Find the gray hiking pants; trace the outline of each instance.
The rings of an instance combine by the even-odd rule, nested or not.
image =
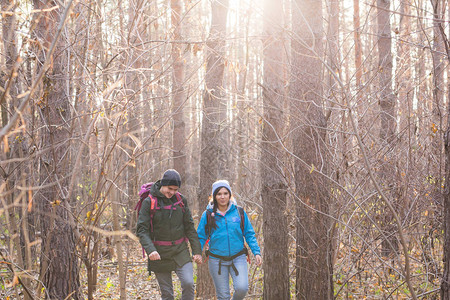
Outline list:
[[[182,291],[182,295],[181,300],[194,300],[194,290],[193,267],[192,262],[190,262],[176,269],[175,272],[180,280]],[[158,282],[161,292],[161,300],[174,300],[173,289],[172,276],[172,272],[168,272],[166,273],[155,273],[156,278]]]

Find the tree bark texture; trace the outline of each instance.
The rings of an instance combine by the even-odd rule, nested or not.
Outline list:
[[[450,180],[448,180],[450,177],[450,117],[447,120],[447,130],[444,136],[445,156],[445,187],[443,197],[444,236],[443,259],[443,273],[442,277],[440,294],[441,296],[441,300],[450,300]],[[443,46],[445,46],[447,57],[447,63],[450,63],[450,43],[447,37]],[[440,34],[442,39],[444,32],[444,27],[440,23],[435,25],[442,26]],[[450,106],[447,102],[447,115],[450,115]],[[450,89],[447,90],[450,97]],[[439,7],[435,7],[436,11]],[[450,9],[448,13],[450,17]]]
[[[398,108],[400,120],[399,125],[399,137],[398,141],[401,143],[414,143],[414,124],[411,117],[414,111],[413,104],[414,89],[412,88],[411,55],[411,20],[407,16],[411,14],[410,0],[402,0],[400,6],[401,18],[400,16],[399,31],[400,38],[397,46],[398,52],[397,59],[396,84],[395,84],[398,97],[399,108]],[[402,218],[407,217],[411,201],[406,194],[409,187],[411,177],[407,175],[405,179],[401,178],[397,171],[396,181],[399,181],[398,194],[398,200],[399,214]],[[398,165],[402,166],[410,166],[412,161],[396,159]],[[405,174],[409,174],[411,172],[405,172]]]
[[[205,90],[203,96],[203,115],[201,129],[201,148],[200,171],[200,185],[198,191],[198,202],[200,211],[204,210],[208,201],[208,197],[211,193],[211,184],[218,179],[228,179],[226,171],[228,167],[226,159],[227,157],[226,152],[229,145],[227,138],[224,114],[226,115],[226,104],[223,103],[224,99],[222,99],[223,91],[224,58],[225,52],[226,23],[228,11],[228,0],[211,1],[211,10],[212,16],[210,33],[207,42],[207,63],[206,67]],[[213,283],[209,273],[207,264],[201,264],[198,269],[197,294],[200,298],[208,299],[214,296],[215,292]]]
[[[284,49],[283,40],[283,6],[278,0],[268,0],[264,1],[263,50],[264,67],[263,72],[263,109],[260,170],[261,176],[262,192],[264,252],[263,258],[264,276],[263,299],[290,299],[289,282],[289,270],[286,208],[287,202],[286,196],[287,190],[286,182],[284,178],[284,167],[282,142],[280,138],[284,131],[284,118],[283,118],[285,98],[285,75],[283,62],[284,58],[282,49]]]
[[[3,14],[2,19],[2,35],[5,54],[2,54],[5,64],[5,68],[0,71],[0,86],[2,89],[0,92],[0,103],[2,126],[6,126],[8,122],[8,110],[10,113],[14,110],[10,108],[13,106],[7,104],[12,102],[13,98],[20,93],[17,78],[17,66],[16,62],[18,58],[16,42],[17,44],[17,35],[15,11],[18,4],[8,0],[1,0],[1,10],[5,12],[8,11],[13,13],[11,14]]]
[[[382,150],[379,159],[380,166],[379,177],[383,186],[388,192],[387,194],[389,199],[395,199],[396,188],[394,180],[396,169],[395,165],[396,125],[396,98],[392,89],[392,78],[393,60],[391,51],[392,45],[390,19],[391,15],[390,10],[390,0],[377,0],[378,10],[377,18],[378,26],[378,65],[379,87],[380,125],[380,146]],[[382,255],[387,256],[398,251],[398,241],[395,234],[396,230],[392,214],[386,209],[382,208],[383,215],[381,227],[383,231],[382,250]],[[394,207],[398,207],[397,203],[393,203]]]
[[[69,221],[71,208],[67,199],[68,183],[68,174],[71,174],[69,153],[70,130],[68,122],[71,115],[69,97],[66,92],[68,76],[65,48],[61,38],[56,47],[55,55],[51,57],[44,57],[43,52],[50,48],[57,25],[61,20],[61,9],[44,11],[58,4],[52,1],[46,1],[34,0],[34,8],[42,11],[38,19],[35,35],[42,45],[41,50],[40,61],[51,59],[52,65],[44,78],[42,85],[42,93],[38,104],[42,118],[42,150],[46,150],[40,160],[41,176],[41,185],[46,186],[40,190],[38,197],[42,240],[40,267],[40,279],[45,290],[46,298],[51,299],[65,299],[69,297],[81,300],[79,276],[79,268],[73,224]]]
[[[134,209],[135,199],[138,199],[139,184],[138,183],[138,175],[142,165],[141,159],[136,159],[136,155],[139,150],[139,143],[135,140],[142,141],[142,136],[140,126],[141,97],[142,86],[141,73],[141,68],[145,63],[143,57],[143,50],[141,44],[142,35],[145,30],[143,19],[144,12],[142,10],[144,0],[134,0],[129,3],[130,4],[128,15],[129,15],[127,27],[128,35],[124,47],[130,49],[128,58],[126,62],[125,73],[126,81],[125,100],[127,108],[127,134],[129,135],[127,139],[128,147],[126,159],[128,159],[128,166],[126,171],[128,196],[130,197],[127,203],[127,228],[133,230],[136,224],[136,213]]]
[[[355,51],[355,65],[356,73],[355,75],[357,88],[361,87],[363,71],[362,62],[362,53],[361,32],[360,17],[359,0],[353,0],[353,19],[354,29]]]
[[[447,180],[445,183],[445,188],[443,197],[444,205],[444,236],[443,259],[443,272],[440,291],[441,295],[441,300],[450,300],[450,182]],[[446,138],[445,143],[446,165],[446,178],[450,178],[450,122],[447,126]]]
[[[296,0],[293,5],[293,24],[294,34],[292,40],[292,78],[290,83],[291,115],[291,127],[293,134],[293,151],[295,155],[295,201],[302,201],[296,205],[297,228],[296,291],[296,299],[333,299],[331,251],[331,223],[329,219],[328,186],[324,176],[318,173],[317,170],[326,174],[327,170],[326,137],[326,120],[322,107],[323,85],[322,70],[323,42],[322,5],[320,0]]]
[[[173,119],[172,144],[173,150],[172,148],[173,167],[179,172],[182,179],[186,181],[187,180],[186,175],[186,150],[187,138],[185,132],[184,110],[186,99],[186,94],[184,88],[185,82],[185,66],[183,52],[184,54],[184,45],[178,42],[182,40],[182,28],[183,1],[179,0],[171,0],[171,17],[173,32],[172,38],[174,41],[171,52],[173,65],[172,76],[172,104],[171,115]]]

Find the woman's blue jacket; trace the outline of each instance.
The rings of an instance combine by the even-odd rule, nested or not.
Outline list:
[[[215,213],[214,216],[218,228],[212,230],[209,243],[209,251],[215,255],[224,256],[232,256],[241,251],[244,247],[244,237],[254,256],[261,254],[260,248],[258,245],[253,227],[246,213],[244,211],[244,217],[245,221],[244,228],[244,236],[240,224],[241,221],[237,207],[236,202],[232,199],[225,214]],[[205,231],[205,227],[207,222],[207,214],[205,210],[201,217],[197,232],[201,244],[202,250],[205,245],[205,243],[208,238]],[[213,211],[213,207],[211,203],[206,208],[212,213]]]

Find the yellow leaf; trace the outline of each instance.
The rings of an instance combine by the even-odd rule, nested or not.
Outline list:
[[[91,215],[91,211],[89,211],[86,213],[86,217],[89,219]]]
[[[435,133],[436,133],[438,129],[434,123],[433,122],[431,128],[434,134]]]
[[[310,175],[315,169],[315,167],[313,163],[311,166]]]
[[[6,135],[4,137],[4,146],[5,144],[4,151],[6,153],[10,152],[9,151],[8,139]]]
[[[28,192],[28,212],[31,212],[32,208],[33,199],[32,198],[32,192],[30,189]]]
[[[14,276],[13,280],[12,285],[15,286],[18,284],[19,284],[18,276]]]

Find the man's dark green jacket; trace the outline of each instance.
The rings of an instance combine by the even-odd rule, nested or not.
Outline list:
[[[175,241],[184,237],[188,238],[194,255],[198,254],[201,255],[201,247],[190,211],[186,199],[181,195],[184,205],[184,209],[177,205],[175,210],[160,209],[155,211],[153,218],[153,232],[151,232],[150,213],[151,202],[150,198],[146,198],[143,202],[139,214],[136,232],[141,244],[148,255],[156,250],[161,257],[161,260],[154,261],[148,260],[148,268],[149,272],[168,272],[176,269],[191,261],[191,256],[186,242],[177,245],[165,246],[155,245],[152,240],[159,241]],[[175,194],[171,199],[166,198],[160,191],[161,185],[159,180],[152,185],[150,192],[157,200],[158,207],[170,205],[178,201]]]

